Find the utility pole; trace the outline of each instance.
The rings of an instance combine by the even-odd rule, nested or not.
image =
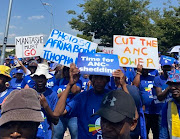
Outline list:
[[[10,0],[9,5],[8,15],[6,25],[4,36],[3,44],[1,58],[0,65],[4,65],[3,64],[5,57],[6,44],[7,44],[8,33],[10,20],[11,15],[12,3],[13,0]]]

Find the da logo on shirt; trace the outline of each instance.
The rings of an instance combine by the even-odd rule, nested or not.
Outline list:
[[[93,137],[96,133],[102,134],[100,123],[101,118],[99,117],[100,118],[96,119],[95,124],[90,124],[88,125],[89,129],[89,132],[92,132]]]
[[[149,84],[148,87],[143,88],[145,89],[145,91],[150,92],[153,87],[153,84]]]

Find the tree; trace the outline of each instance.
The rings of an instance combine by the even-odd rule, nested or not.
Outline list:
[[[171,2],[169,7],[165,8],[161,12],[161,9],[149,9],[149,4],[150,4],[149,0],[85,0],[84,4],[77,5],[83,9],[82,13],[78,14],[72,10],[67,12],[75,16],[69,22],[72,28],[78,30],[82,32],[82,35],[89,36],[94,36],[95,39],[99,39],[102,44],[112,47],[113,45],[113,35],[127,35],[132,36],[151,37],[158,38],[159,50],[165,54],[169,48],[176,45],[180,45],[180,38],[179,40],[180,32],[180,26],[179,28],[180,20],[180,7],[175,7],[171,6]]]
[[[160,51],[163,52],[167,52],[167,50],[173,46],[178,45],[180,44],[180,26],[180,7],[169,6],[168,8],[164,8],[163,10],[163,14],[161,14],[156,11],[156,17],[153,18],[155,23],[155,28],[156,32],[155,37],[159,38],[158,39],[158,42],[160,47]]]
[[[69,22],[72,28],[80,31],[84,34],[82,35],[91,36],[95,35],[94,36],[95,39],[100,39],[101,43],[108,44],[112,47],[113,37],[113,35],[121,34],[122,35],[129,35],[146,36],[150,36],[152,35],[150,31],[148,30],[154,25],[151,25],[147,8],[148,4],[149,6],[149,1],[147,0],[88,0],[83,4],[81,4],[78,6],[84,9],[82,13],[78,14],[74,11],[72,10],[68,11],[69,14],[73,14],[77,17],[71,19]]]

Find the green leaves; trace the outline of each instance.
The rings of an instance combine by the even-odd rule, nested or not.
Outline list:
[[[100,39],[102,43],[112,47],[113,45],[113,35],[126,35],[148,37],[157,37],[160,49],[161,50],[168,50],[165,48],[169,48],[179,43],[180,44],[179,34],[180,30],[179,24],[180,20],[179,16],[180,14],[180,7],[172,7],[166,8],[162,11],[159,9],[148,9],[150,3],[149,0],[84,0],[86,1],[82,4],[77,5],[83,9],[82,13],[78,15],[75,11],[71,10],[68,11],[69,14],[73,14],[75,17],[71,19],[69,23],[73,29],[81,31],[83,35],[92,37],[93,33],[95,39]]]

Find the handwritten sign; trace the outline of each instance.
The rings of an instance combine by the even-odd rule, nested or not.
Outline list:
[[[113,71],[120,68],[119,65],[118,57],[117,55],[107,54],[97,53],[93,54],[79,53],[78,58],[77,65],[79,69],[81,74],[99,75],[111,76]]]
[[[113,38],[113,53],[118,55],[120,66],[125,67],[137,67],[137,65],[138,63],[144,66],[143,67],[143,68],[152,69],[158,69],[159,64],[158,59],[158,47],[157,38],[139,37],[130,36],[114,35]]]
[[[32,36],[29,36],[15,37],[15,42],[16,56],[19,58],[29,57],[40,56],[43,51],[43,35],[36,35]]]
[[[48,40],[45,45],[44,48],[42,57],[45,59],[67,66],[70,66],[70,63],[75,62],[73,63],[77,63],[77,59],[78,55],[79,52],[88,53],[95,53],[97,48],[97,44],[94,43],[72,35],[59,31],[54,29],[51,33]]]
[[[102,52],[108,54],[113,54],[113,48],[105,47],[104,46]]]

